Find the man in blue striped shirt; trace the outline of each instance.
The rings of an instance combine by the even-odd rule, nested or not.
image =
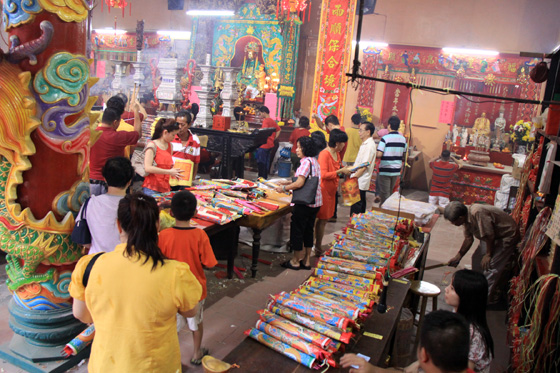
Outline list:
[[[380,160],[379,171],[376,183],[376,188],[381,199],[380,206],[391,195],[395,185],[401,173],[404,155],[407,149],[407,145],[405,137],[401,135],[398,131],[400,124],[400,120],[398,116],[391,116],[388,121],[391,132],[382,137],[377,148],[377,156]]]

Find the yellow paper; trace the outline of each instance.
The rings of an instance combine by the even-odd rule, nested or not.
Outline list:
[[[194,164],[192,160],[187,160],[179,158],[174,158],[175,163],[174,164],[174,168],[177,168],[183,170],[183,172],[180,179],[170,178],[170,186],[191,186],[192,184],[193,172]]]

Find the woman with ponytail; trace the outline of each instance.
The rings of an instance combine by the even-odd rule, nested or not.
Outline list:
[[[121,242],[113,252],[105,253],[100,256],[90,255],[82,257],[74,269],[69,290],[74,300],[73,306],[74,316],[84,323],[94,323],[96,331],[88,368],[88,372],[181,372],[181,360],[176,325],[176,316],[178,312],[187,317],[195,317],[196,307],[202,295],[202,288],[187,264],[165,258],[158,246],[159,209],[154,198],[140,193],[125,196],[120,202],[117,214],[117,221]]]
[[[147,144],[147,148],[145,152],[144,167],[147,175],[142,186],[145,194],[152,195],[158,193],[165,193],[170,191],[171,187],[169,183],[170,177],[179,178],[183,170],[173,168],[174,163],[172,157],[172,148],[171,143],[179,131],[180,127],[174,120],[161,118],[158,121],[155,126],[151,142]]]

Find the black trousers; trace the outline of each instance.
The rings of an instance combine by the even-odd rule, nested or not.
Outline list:
[[[290,231],[290,235],[291,247],[293,251],[300,251],[305,247],[312,247],[314,239],[314,230],[315,220],[320,207],[308,207],[307,205],[295,204],[292,209],[292,213]]]
[[[360,201],[357,202],[351,206],[350,215],[361,213],[365,213],[366,209],[366,204],[367,200],[366,191],[364,190],[360,190]]]

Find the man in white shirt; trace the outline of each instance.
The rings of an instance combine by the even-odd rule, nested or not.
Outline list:
[[[363,163],[369,162],[368,167],[362,167],[350,176],[353,177],[358,178],[358,184],[360,191],[360,200],[351,206],[351,214],[364,213],[366,210],[366,193],[369,189],[370,184],[373,171],[375,167],[376,152],[377,148],[373,136],[375,132],[375,126],[369,122],[365,122],[360,125],[359,134],[363,144],[360,147],[353,166],[357,166]]]

